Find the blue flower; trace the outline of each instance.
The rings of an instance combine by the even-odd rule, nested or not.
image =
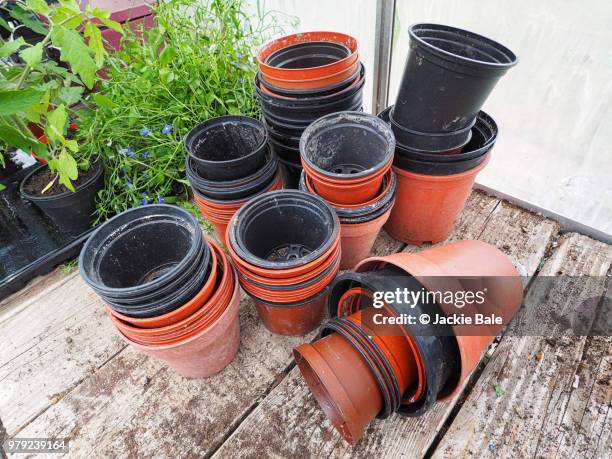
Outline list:
[[[141,136],[146,137],[149,135],[150,131],[145,125],[140,131]]]
[[[142,154],[140,155],[143,160],[147,160],[148,159],[150,154],[148,153],[150,152],[142,152],[144,153],[140,153]]]
[[[142,192],[141,195],[142,198],[148,199],[148,196],[146,192]]]
[[[132,158],[136,157],[136,153],[128,146],[127,148],[118,150],[120,153],[128,156],[131,158]]]
[[[132,189],[134,186],[131,182],[127,182],[127,184],[126,184],[128,189]]]
[[[164,125],[161,131],[162,134],[166,135],[170,133],[172,131],[173,127],[173,126],[169,124],[165,124],[167,125]]]
[[[159,204],[163,204],[165,202],[162,196],[161,198],[158,193],[157,198],[157,203]]]
[[[148,204],[148,200],[142,199],[139,202],[139,203],[141,206],[146,205]]]
[[[148,173],[144,173],[143,176],[143,177],[145,180],[149,180],[150,177]]]

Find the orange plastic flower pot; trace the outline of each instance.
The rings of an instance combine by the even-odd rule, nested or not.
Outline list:
[[[383,400],[380,390],[370,368],[359,353],[349,341],[337,333],[333,333],[311,344],[304,344],[294,349],[293,354],[299,369],[316,400],[331,422],[345,440],[352,444],[357,442],[372,419],[382,410]]]
[[[175,343],[164,346],[149,346],[136,343],[122,335],[127,342],[142,353],[163,361],[178,373],[189,378],[202,378],[210,376],[224,369],[234,358],[238,350],[240,342],[240,327],[238,317],[238,308],[240,297],[240,291],[236,282],[230,303],[221,316],[210,326],[184,338]]]
[[[341,223],[341,236],[342,258],[340,269],[348,269],[353,267],[359,262],[368,257],[378,235],[382,227],[388,220],[394,206],[391,206],[388,211],[373,220],[362,223],[353,224]]]
[[[359,64],[357,40],[351,36],[336,32],[314,31],[289,35],[272,41],[263,46],[257,56],[260,72],[263,79],[273,86],[285,89],[316,89],[325,87],[345,80],[357,71]],[[325,41],[339,43],[344,45],[351,51],[347,57],[322,66],[305,68],[285,68],[269,66],[265,61],[268,57],[276,51],[295,44],[314,41]]]
[[[495,247],[482,241],[464,240],[435,247],[416,253],[401,252],[384,257],[374,257],[364,260],[356,266],[355,271],[363,272],[381,269],[388,264],[398,267],[417,280],[428,292],[453,292],[480,291],[485,292],[483,304],[472,303],[470,314],[479,313],[488,316],[493,312],[502,319],[502,325],[485,327],[474,325],[452,325],[458,344],[461,360],[460,376],[455,387],[446,394],[445,398],[454,396],[475,367],[493,339],[512,318],[521,305],[523,293],[522,284],[518,273],[507,256]],[[442,302],[439,306],[446,315],[465,313],[466,309]]]
[[[217,255],[218,247],[213,241],[208,241],[211,257],[210,274],[201,289],[196,296],[182,306],[170,312],[156,317],[142,318],[129,317],[119,313],[111,309],[112,315],[119,319],[138,327],[147,328],[157,328],[173,324],[179,322],[193,314],[198,309],[207,302],[216,286],[217,282]]]
[[[327,294],[325,292],[303,301],[289,305],[277,304],[271,304],[254,297],[254,302],[264,326],[270,331],[277,334],[294,336],[305,335],[319,326],[325,317],[326,311]]]
[[[385,226],[386,231],[395,239],[406,243],[419,245],[427,242],[436,243],[445,240],[452,231],[456,220],[459,216],[463,209],[477,175],[488,163],[490,159],[489,153],[487,159],[474,169],[458,174],[442,176],[434,176],[417,174],[393,167],[397,175],[396,203],[389,219]]]

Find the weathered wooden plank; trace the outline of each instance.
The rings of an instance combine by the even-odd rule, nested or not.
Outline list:
[[[291,350],[298,344],[313,337],[314,333],[306,337],[284,337],[270,333],[261,325],[251,301],[243,297],[240,314],[241,330],[241,348],[235,361],[221,373],[205,380],[187,380],[175,374],[161,363],[137,353],[128,347],[75,387],[70,386],[64,397],[49,408],[20,432],[19,436],[71,437],[71,453],[81,456],[137,456],[174,457],[185,455],[202,456],[216,449],[242,419],[285,375],[291,364]],[[374,252],[384,253],[401,248],[402,244],[392,241],[384,234],[377,239]],[[107,337],[114,335],[106,318],[104,324]],[[99,302],[91,308],[100,312],[102,307]]]
[[[420,457],[428,449],[438,430],[450,413],[456,400],[437,404],[429,413],[419,418],[405,418],[393,416],[383,421],[373,421],[363,439],[354,447],[349,447],[332,428],[304,383],[297,369],[293,369],[290,374],[245,420],[216,453],[216,457],[248,457],[264,450],[275,456],[335,456]],[[523,267],[527,274],[534,274],[548,242],[558,230],[558,226],[553,222],[513,207],[480,193],[473,193],[463,216],[450,239],[481,238],[496,245],[511,255],[515,265]],[[517,218],[522,222],[523,229],[503,220],[510,217]]]
[[[512,323],[464,404],[438,446],[434,458],[483,456],[492,457],[608,457],[612,447],[611,423],[612,415],[612,394],[610,383],[612,376],[611,337],[549,336],[517,336],[512,332],[516,325]],[[566,276],[606,276],[612,262],[612,247],[581,235],[571,234],[562,236],[559,246],[543,266],[538,276],[552,276],[561,272]],[[545,296],[533,288],[528,294],[524,304],[537,304],[546,309],[550,305],[563,307],[568,302],[574,306],[591,297],[601,295],[605,287],[603,282],[578,282],[570,277],[559,277]]]
[[[112,327],[105,318],[98,297],[79,279],[77,272],[67,276],[52,274],[54,282],[48,286],[43,280],[38,285],[45,288],[35,289],[33,297],[18,296],[8,304],[0,318],[0,335],[2,339],[0,350],[0,417],[8,435],[13,435],[57,400],[67,390],[80,382],[124,347],[123,343],[112,331]]]

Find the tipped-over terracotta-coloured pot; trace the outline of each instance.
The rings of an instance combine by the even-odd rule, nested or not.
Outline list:
[[[240,327],[238,317],[238,308],[240,297],[240,290],[236,281],[233,294],[229,304],[221,316],[210,326],[173,344],[162,346],[152,346],[135,343],[122,335],[127,342],[141,352],[155,358],[162,360],[178,373],[189,378],[202,378],[210,376],[222,370],[233,360],[238,350],[240,342]]]
[[[306,32],[285,36],[267,43],[259,52],[257,56],[259,68],[263,79],[273,86],[286,89],[312,89],[323,88],[343,81],[358,71],[359,61],[357,49],[358,45],[356,39],[348,35],[335,32],[316,31],[312,32]],[[349,55],[344,58],[327,64],[314,67],[296,68],[288,68],[271,66],[266,63],[267,58],[273,53],[289,46],[301,43],[316,41],[331,42],[343,44],[349,49]]]
[[[484,292],[484,302],[480,304],[476,302],[472,303],[471,308],[459,308],[452,304],[442,302],[438,305],[446,315],[465,313],[473,314],[478,313],[488,316],[493,313],[502,318],[502,324],[485,327],[476,325],[453,325],[452,329],[456,337],[461,358],[461,370],[456,387],[446,397],[454,396],[465,380],[472,372],[493,339],[517,312],[522,302],[523,288],[518,272],[505,254],[495,247],[482,241],[465,240],[442,245],[415,253],[402,252],[383,257],[374,257],[364,260],[355,267],[356,272],[364,272],[382,269],[387,265],[396,266],[417,280],[428,292]]]
[[[345,223],[341,221],[341,237],[342,257],[340,269],[349,269],[355,266],[359,262],[368,257],[378,235],[381,229],[388,219],[392,211],[393,205],[386,212],[373,220],[355,224]]]
[[[459,174],[440,176],[421,175],[403,170],[397,167],[392,167],[397,175],[396,203],[390,217],[385,226],[386,231],[395,239],[410,244],[420,245],[426,242],[436,243],[445,240],[452,232],[455,222],[463,209],[477,175],[488,163],[490,159],[490,152],[487,159],[475,168]]]
[[[296,336],[304,335],[317,328],[325,317],[327,309],[326,305],[327,299],[326,290],[311,298],[292,304],[273,304],[253,298],[260,317],[265,327],[272,332],[283,335]]]

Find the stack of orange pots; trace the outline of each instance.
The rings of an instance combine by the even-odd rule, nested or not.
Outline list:
[[[123,339],[134,348],[145,354],[164,361],[179,374],[191,378],[207,377],[220,371],[232,361],[238,350],[240,330],[238,315],[240,291],[236,273],[227,255],[215,242],[204,239],[195,218],[180,208],[154,205],[139,208],[119,215],[98,228],[83,248],[80,267],[82,277],[106,302],[106,312]],[[160,242],[159,232],[163,232],[169,243]],[[185,218],[187,225],[183,224],[180,218]]]
[[[188,153],[186,160],[187,177],[192,187],[195,201],[201,213],[212,225],[220,240],[224,239],[227,225],[236,211],[251,198],[265,192],[282,188],[282,179],[278,169],[278,162],[273,153],[268,142],[269,138],[266,128],[259,120],[244,116],[225,116],[208,120],[194,127],[185,138],[185,147]]]
[[[227,232],[226,246],[236,267],[242,288],[253,298],[264,325],[272,332],[289,335],[302,335],[316,328],[324,318],[328,286],[336,276],[340,265],[340,236],[338,219],[333,210],[321,199],[313,195],[297,191],[284,190],[264,194],[252,200],[240,209],[232,219]]]
[[[351,36],[335,32],[305,32],[278,38],[266,44],[257,55],[259,71],[255,77],[255,86],[262,113],[269,131],[271,144],[279,160],[286,188],[297,188],[301,170],[299,147],[299,138],[306,127],[319,117],[339,111],[362,109],[362,94],[365,81],[365,70],[359,59],[357,41]]]
[[[377,117],[359,112],[340,112],[322,117],[310,125],[304,132],[300,141],[301,159],[304,171],[299,188],[324,198],[334,209],[340,218],[342,254],[341,269],[349,268],[368,256],[378,233],[389,217],[395,201],[396,179],[391,169],[395,147],[395,139],[389,126]]]

